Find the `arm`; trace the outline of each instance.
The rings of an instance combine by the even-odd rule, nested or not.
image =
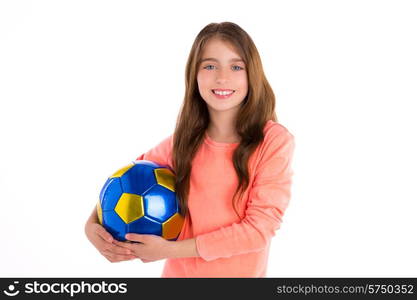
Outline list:
[[[245,215],[242,221],[199,236],[195,237],[197,251],[204,260],[209,261],[219,258],[225,257],[263,250],[267,246],[282,222],[282,218],[290,200],[292,177],[293,173],[291,165],[295,145],[294,138],[289,132],[285,131],[270,140],[266,146],[260,162],[256,170],[254,182],[249,193],[249,198]]]
[[[199,256],[196,246],[195,239],[190,239],[178,241],[169,241],[158,235],[142,234],[129,233],[124,237],[129,241],[125,242],[114,241],[115,244],[131,251],[133,255],[139,258],[144,262],[150,262],[168,258],[191,257],[195,257]]]
[[[172,150],[173,136],[171,135],[164,139],[156,146],[152,148],[145,153],[143,153],[135,159],[138,160],[148,160],[152,161],[161,165],[169,166],[172,170],[171,162]]]
[[[172,242],[172,243],[170,247],[170,251],[168,253],[167,258],[171,258],[192,257],[200,257],[200,256],[198,252],[196,244],[196,238],[193,238],[189,239]]]

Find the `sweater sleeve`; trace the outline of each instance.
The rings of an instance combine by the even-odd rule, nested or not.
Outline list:
[[[160,143],[146,152],[137,157],[136,160],[149,160],[163,166],[167,166],[171,168],[172,169],[172,145],[173,140],[172,139],[172,135],[170,135],[170,136],[161,141]]]
[[[202,259],[206,261],[211,261],[220,258],[225,258],[236,255],[259,251],[263,250],[269,243],[271,238],[275,235],[275,231],[280,228],[282,218],[287,207],[291,196],[291,188],[293,171],[291,166],[294,149],[295,148],[294,137],[287,129],[284,133],[270,139],[266,146],[265,150],[256,169],[254,181],[250,191],[247,207],[245,213],[245,217],[239,222],[195,237],[196,241],[197,250]]]

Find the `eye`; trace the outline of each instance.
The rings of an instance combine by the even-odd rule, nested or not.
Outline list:
[[[212,65],[208,65],[203,68],[209,70],[209,67],[213,67],[214,69],[214,66]]]
[[[233,69],[236,70],[243,70],[243,68],[239,66],[234,66],[231,68],[236,68],[234,67],[238,68],[240,69]]]

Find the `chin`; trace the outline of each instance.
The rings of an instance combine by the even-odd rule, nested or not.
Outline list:
[[[217,105],[208,104],[209,111],[210,110],[218,112],[224,112],[234,110],[238,110],[240,106],[239,104],[237,105],[229,105],[225,106]]]

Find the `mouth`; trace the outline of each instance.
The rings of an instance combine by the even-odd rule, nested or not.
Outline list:
[[[211,89],[212,93],[218,98],[220,99],[224,99],[229,98],[233,93],[234,95],[235,90],[227,89]]]

